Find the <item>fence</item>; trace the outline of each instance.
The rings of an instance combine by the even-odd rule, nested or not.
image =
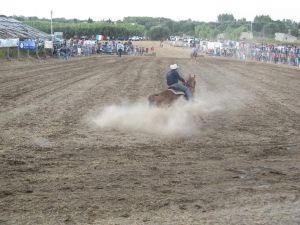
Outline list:
[[[300,46],[293,46],[273,45],[262,43],[252,43],[238,42],[228,41],[226,42],[204,42],[200,43],[197,47],[200,52],[210,55],[215,56],[230,57],[242,60],[253,60],[257,61],[273,63],[278,64],[283,64],[295,66],[299,67],[300,57]]]
[[[71,57],[89,56],[93,54],[104,54],[117,55],[117,44],[120,42],[112,41],[105,41],[83,40],[78,39],[59,42],[32,40],[21,40],[17,39],[13,45],[4,45],[5,41],[0,42],[0,58],[24,58],[32,56],[37,58],[56,57],[54,58],[68,59]],[[131,41],[123,42],[123,48],[122,55],[134,55],[138,56],[143,55],[148,55],[155,56],[154,52],[154,48],[149,49],[145,47],[134,46]]]

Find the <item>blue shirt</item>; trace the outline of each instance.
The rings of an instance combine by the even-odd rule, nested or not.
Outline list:
[[[183,82],[185,81],[179,74],[176,69],[172,70],[171,70],[167,72],[166,76],[167,84],[168,86],[172,85],[176,83],[178,83],[179,80]]]

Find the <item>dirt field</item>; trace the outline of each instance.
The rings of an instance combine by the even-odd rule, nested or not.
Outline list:
[[[166,224],[170,225],[235,224],[277,224],[292,225],[300,224],[300,70],[295,68],[250,62],[245,63],[225,59],[202,57],[196,61],[189,59],[189,51],[166,45],[159,49],[159,43],[138,43],[142,46],[153,44],[158,56],[138,57],[96,56],[65,61],[61,60],[10,62],[0,61],[0,224],[36,225],[41,224],[57,225],[61,224],[146,225]],[[147,95],[166,89],[164,75],[172,63],[178,63],[182,75],[195,74],[197,79],[195,101],[189,104],[182,100],[170,108],[158,108],[147,106]]]

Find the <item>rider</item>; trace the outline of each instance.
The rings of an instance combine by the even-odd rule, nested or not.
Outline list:
[[[183,83],[185,84],[186,82],[184,78],[178,73],[177,68],[178,68],[177,64],[172,64],[174,65],[170,65],[170,69],[167,73],[166,75],[167,85],[170,87],[168,88],[173,88],[176,90],[177,90],[181,91],[185,93],[185,97],[188,101],[191,100],[192,100],[193,96],[190,90],[184,85],[180,83],[179,84],[179,80]]]
[[[196,57],[197,55],[198,50],[195,45],[192,47],[192,51],[191,55],[192,57]]]

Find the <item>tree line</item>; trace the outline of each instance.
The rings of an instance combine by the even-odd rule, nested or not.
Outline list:
[[[158,40],[165,39],[172,35],[176,35],[180,36],[185,35],[194,36],[206,39],[214,39],[219,34],[224,34],[226,39],[237,40],[240,36],[241,32],[248,32],[252,31],[255,38],[263,38],[274,39],[275,33],[288,33],[296,37],[300,37],[300,23],[290,20],[272,20],[270,16],[264,15],[256,16],[253,21],[248,21],[244,18],[240,19],[236,19],[232,14],[219,14],[216,22],[204,22],[194,21],[190,19],[179,21],[175,21],[167,18],[159,17],[126,17],[122,20],[114,21],[110,20],[94,21],[90,18],[85,20],[58,18],[53,18],[53,30],[56,31],[64,32],[65,38],[78,37],[82,37],[83,36],[91,38],[97,34],[101,34],[113,38],[133,36],[146,36],[153,40]],[[45,18],[41,19],[34,17],[14,16],[14,18],[24,23],[47,33],[51,33],[50,20]]]

